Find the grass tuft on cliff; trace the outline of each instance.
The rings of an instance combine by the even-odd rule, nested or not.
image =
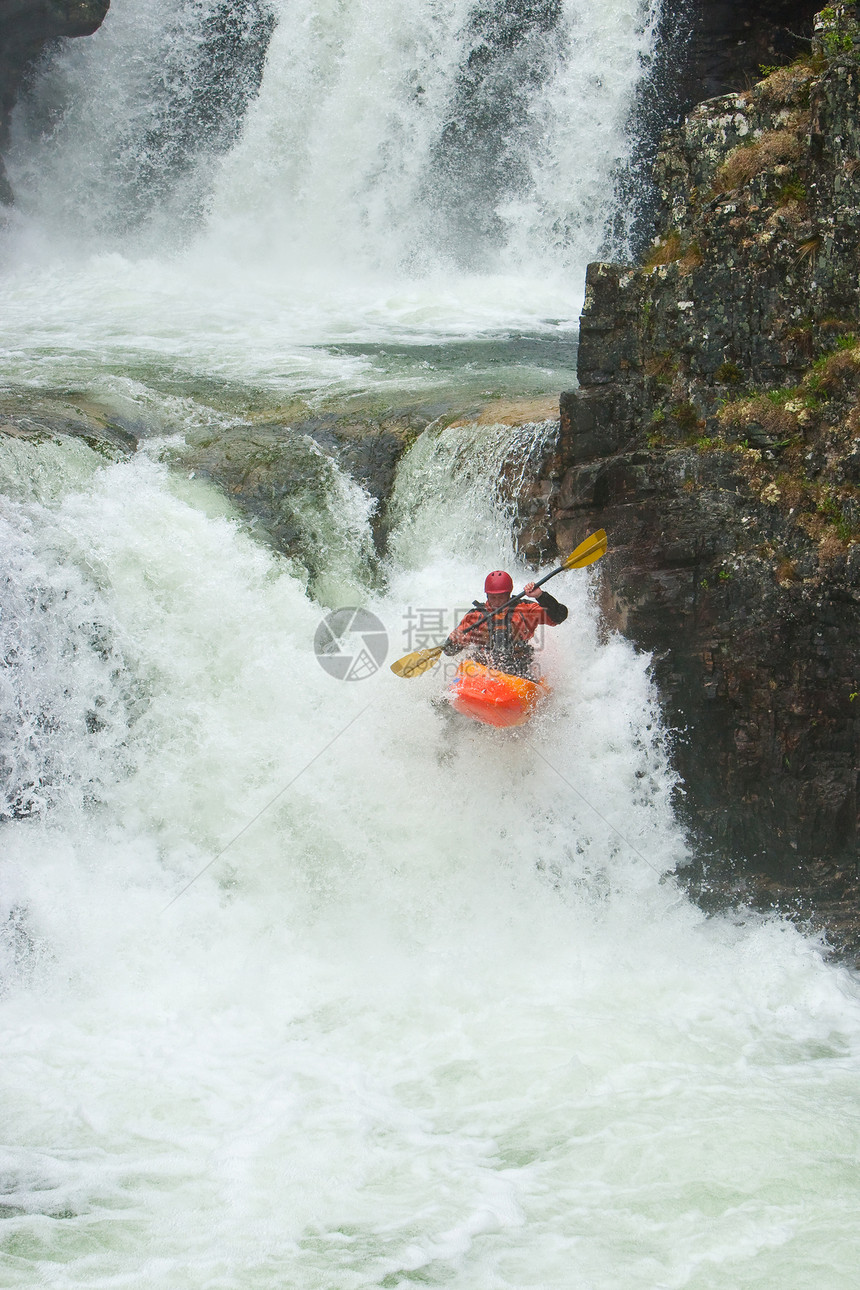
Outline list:
[[[699,245],[694,241],[685,246],[678,232],[673,230],[664,237],[656,239],[649,251],[642,265],[642,272],[649,275],[657,268],[671,264],[677,264],[683,275],[702,265],[704,257]]]
[[[765,393],[725,404],[717,414],[717,419],[723,427],[732,431],[739,437],[747,437],[751,427],[760,427],[765,434],[781,441],[796,435],[799,428],[798,418],[800,407],[793,404],[788,399],[781,403],[773,402]]]
[[[671,231],[665,237],[657,238],[650,248],[642,266],[642,271],[647,274],[660,266],[676,262],[681,258],[683,251],[680,235],[676,231]]]
[[[714,180],[714,193],[719,194],[740,188],[758,175],[779,165],[797,162],[802,157],[803,147],[795,124],[795,128],[782,128],[764,132],[758,139],[751,143],[744,143],[732,151],[717,171]]]
[[[769,105],[778,105],[807,107],[809,103],[811,83],[821,71],[821,60],[814,62],[810,55],[803,55],[787,66],[765,69],[769,74],[755,85],[753,92],[754,97]]]

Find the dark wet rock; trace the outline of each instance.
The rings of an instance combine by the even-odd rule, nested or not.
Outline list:
[[[188,434],[185,447],[172,455],[184,471],[216,484],[246,520],[254,533],[306,571],[310,588],[318,598],[329,596],[331,570],[340,566],[342,584],[348,587],[375,577],[375,556],[385,544],[384,506],[393,487],[397,464],[405,448],[429,422],[425,411],[407,409],[378,417],[339,413],[295,417],[289,425],[278,421],[241,422],[228,426],[220,424]],[[352,564],[346,549],[357,552]],[[377,551],[368,537],[368,523]]]
[[[628,128],[634,140],[633,157],[619,174],[617,184],[618,201],[611,235],[602,253],[617,254],[620,247],[630,248],[638,255],[652,234],[656,204],[651,175],[662,133],[703,100],[730,92],[747,90],[764,74],[761,67],[784,63],[809,51],[816,3],[805,0],[664,0],[658,18],[654,54],[638,87]]]
[[[589,269],[579,351],[579,389],[562,395],[559,442],[542,475],[550,521],[543,533],[531,528],[532,548],[569,551],[590,528],[606,527],[612,549],[602,565],[605,620],[654,655],[654,672],[676,740],[675,760],[682,782],[678,806],[698,844],[698,861],[687,877],[703,901],[748,900],[824,924],[841,945],[860,947],[857,858],[860,750],[860,129],[860,35],[851,6],[834,6],[817,19],[815,44],[807,61],[775,73],[749,90],[702,103],[662,142],[656,176],[663,209],[661,231],[641,265],[593,264]]]
[[[90,35],[99,28],[108,10],[110,0],[0,0],[0,202],[8,204],[12,201],[12,194],[2,161],[2,155],[8,143],[11,114],[24,78],[46,43],[62,37],[77,37]]]
[[[399,460],[406,447],[430,423],[431,415],[403,413],[398,416],[369,421],[360,418],[350,419],[334,413],[297,422],[294,427],[296,432],[307,435],[338,461],[339,466],[359,483],[381,506],[391,494]]]
[[[379,568],[376,558],[385,552],[391,518],[388,506],[402,454],[431,425],[438,430],[457,425],[535,427],[534,443],[544,440],[538,431],[558,405],[549,398],[515,398],[475,404],[425,403],[379,411],[352,405],[350,410],[309,415],[306,407],[297,407],[289,420],[274,417],[225,425],[222,421],[188,434],[184,448],[170,451],[170,460],[185,471],[216,484],[249,523],[255,534],[307,569],[312,589],[317,593],[332,558],[337,525],[332,529],[332,517],[358,504],[356,493],[364,498],[363,528],[372,538],[363,554],[372,580]],[[524,475],[533,473],[532,448],[525,453],[513,441],[510,456],[501,468],[498,503],[515,511],[511,498],[517,496],[524,544],[530,550],[532,529],[540,540],[546,540],[548,486],[534,482],[534,501],[527,501],[521,486]],[[356,490],[348,502],[343,488]]]
[[[303,435],[286,426],[240,424],[232,427],[198,431],[187,436],[187,447],[180,452],[181,462],[194,476],[212,481],[222,488],[236,507],[280,553],[299,559],[314,575],[319,561],[324,560],[327,538],[319,524],[315,500],[327,496],[334,484],[330,458]]]
[[[362,487],[373,502],[373,522],[379,526],[382,506],[392,491],[398,460],[409,443],[428,423],[426,418],[408,412],[377,420],[333,414],[297,419],[290,425],[263,422],[202,431],[189,436],[188,449],[181,454],[184,464],[225,488],[238,508],[251,516],[277,549],[288,555],[301,554],[296,543],[305,546],[297,516],[304,511],[302,497],[330,486],[333,464]]]
[[[34,395],[29,392],[0,394],[0,434],[10,437],[37,441],[58,437],[73,437],[82,439],[93,449],[112,457],[125,456],[136,451],[138,443],[136,435],[119,421],[115,414],[85,399],[76,400],[71,396]]]
[[[668,21],[674,29],[687,27],[690,33],[687,64],[681,75],[679,88],[686,97],[685,110],[697,101],[748,87],[761,77],[761,66],[786,62],[798,54],[808,52],[813,18],[817,7],[815,0],[694,0],[672,1],[668,7]]]

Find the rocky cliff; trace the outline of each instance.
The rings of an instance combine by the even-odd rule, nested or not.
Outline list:
[[[842,945],[860,946],[857,857],[860,726],[860,117],[860,34],[853,6],[835,5],[818,14],[810,52],[744,90],[702,103],[663,141],[655,173],[661,204],[660,232],[641,265],[591,264],[581,325],[578,389],[562,396],[558,450],[526,503],[525,548],[535,555],[548,541],[566,552],[588,528],[606,527],[614,551],[602,568],[606,621],[654,655],[654,673],[676,734],[676,761],[683,783],[679,804],[704,857],[689,878],[703,899],[746,899],[811,916],[827,926]]]
[[[760,79],[760,65],[788,61],[800,53],[809,51],[812,21],[817,7],[813,0],[751,0],[748,4],[734,0],[665,0],[662,13],[664,43],[671,47],[680,36],[686,40],[686,59],[679,61],[676,53],[672,61],[675,89],[685,103],[685,111],[698,101],[751,85]]]
[[[62,37],[76,37],[92,34],[101,24],[108,10],[110,0],[0,0],[0,202],[11,203],[12,196],[1,157],[8,143],[11,114],[26,72],[47,42]]]

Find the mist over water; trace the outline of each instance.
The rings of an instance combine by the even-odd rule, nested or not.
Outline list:
[[[0,337],[8,386],[38,394],[58,387],[106,407],[145,440],[135,457],[113,462],[80,441],[0,441],[0,1285],[188,1290],[403,1290],[417,1284],[472,1290],[854,1290],[858,1260],[858,980],[794,927],[743,912],[706,919],[673,877],[688,850],[672,811],[671,745],[643,656],[600,627],[592,570],[560,576],[551,586],[572,612],[539,654],[552,698],[530,727],[484,730],[445,712],[445,667],[406,683],[385,668],[357,683],[338,682],[320,667],[312,643],[325,608],[308,594],[310,570],[264,546],[222,493],[177,466],[179,443],[285,407],[381,406],[555,391],[570,382],[584,266],[598,251],[657,8],[628,0],[465,3],[115,1],[100,33],[51,53],[18,115],[11,173],[19,204],[2,236]],[[360,601],[386,625],[390,660],[418,645],[416,630],[447,631],[499,565],[524,584],[500,475],[529,471],[555,427],[431,426],[403,456],[387,516],[388,548],[372,555],[372,500],[331,461],[325,487],[300,499],[326,567],[312,584],[329,605]]]
[[[336,350],[344,342],[399,343],[570,334],[579,315],[585,264],[596,254],[612,211],[612,172],[626,155],[632,94],[646,64],[658,5],[634,0],[547,0],[474,6],[464,0],[427,0],[407,6],[387,0],[351,0],[345,4],[250,0],[231,8],[216,0],[186,0],[178,5],[116,0],[102,28],[91,40],[71,41],[48,58],[30,96],[17,112],[9,173],[18,198],[0,249],[5,264],[0,333],[10,379],[65,383],[75,371],[98,383],[135,363],[151,381],[166,365],[313,394],[389,384],[386,363],[358,364]],[[508,369],[490,365],[484,386],[529,393],[535,381],[532,364],[515,360]],[[552,391],[574,377],[549,365],[541,387]]]

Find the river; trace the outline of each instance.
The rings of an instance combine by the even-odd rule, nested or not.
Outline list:
[[[267,416],[550,394],[571,383],[584,265],[603,241],[654,14],[632,0],[475,5],[439,0],[252,4],[116,0],[100,33],[52,53],[18,113],[10,173],[20,201],[2,237],[0,334],[5,392],[97,402],[142,436],[136,455],[111,461],[83,441],[0,441],[3,843],[0,865],[0,1285],[159,1290],[401,1290],[418,1285],[497,1290],[854,1290],[859,1252],[857,978],[793,925],[743,910],[707,918],[672,876],[689,851],[672,809],[671,744],[643,655],[599,625],[593,570],[567,574],[552,584],[572,613],[540,655],[553,696],[533,725],[512,733],[472,727],[445,714],[443,668],[406,682],[382,666],[351,683],[322,668],[313,640],[331,605],[360,602],[384,624],[390,662],[471,602],[490,567],[527,579],[495,481],[512,448],[527,460],[553,425],[431,427],[400,460],[383,557],[373,555],[371,499],[335,466],[315,503],[327,575],[321,581],[262,541],[221,491],[175,464],[184,437]],[[236,79],[220,60],[226,13],[242,19],[228,42]],[[241,121],[223,120],[204,91],[211,81]],[[270,25],[266,66],[255,50]]]

